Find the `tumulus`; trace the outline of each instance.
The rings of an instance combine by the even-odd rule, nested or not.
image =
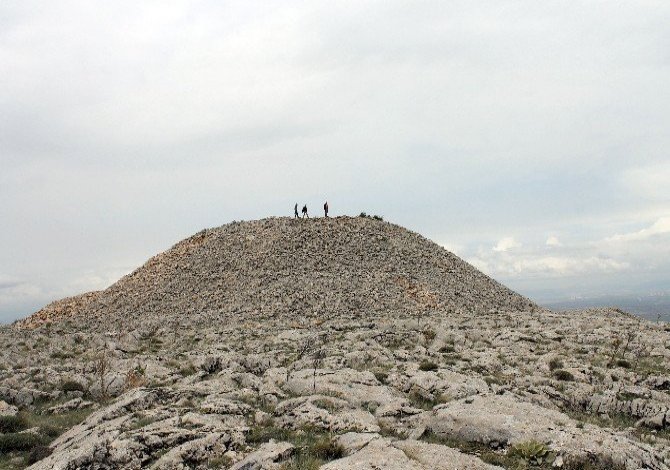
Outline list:
[[[204,230],[151,259],[143,266],[105,290],[55,302],[28,318],[17,323],[18,327],[28,327],[72,316],[85,317],[87,322],[121,320],[125,322],[174,315],[228,318],[236,315],[246,317],[351,317],[381,314],[392,316],[438,311],[447,312],[474,312],[535,310],[536,305],[505,287],[430,240],[399,226],[367,217],[339,217],[315,219],[272,218],[256,221],[231,223],[218,228]]]

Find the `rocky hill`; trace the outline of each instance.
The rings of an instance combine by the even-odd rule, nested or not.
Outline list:
[[[20,327],[30,327],[48,321],[74,316],[84,317],[89,325],[96,319],[130,321],[177,315],[188,317],[198,316],[293,317],[367,316],[372,314],[401,315],[439,310],[446,312],[473,312],[533,310],[535,306],[529,301],[496,282],[438,245],[399,226],[366,217],[340,217],[336,218],[305,219],[274,218],[248,222],[235,222],[218,228],[205,230],[179,243],[169,250],[152,258],[143,266],[105,290],[55,302],[24,321],[17,322]]]
[[[392,224],[366,217],[307,220],[274,219],[236,223],[201,232],[154,258],[106,290],[56,302],[27,319],[0,331],[0,469],[211,469],[501,469],[669,469],[670,461],[670,324],[642,321],[615,308],[557,312],[540,309],[425,238]]]

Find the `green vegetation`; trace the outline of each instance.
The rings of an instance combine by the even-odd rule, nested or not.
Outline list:
[[[341,406],[336,404],[331,400],[319,398],[312,401],[312,402],[316,407],[327,410],[331,413],[336,412],[341,409]]]
[[[454,345],[452,344],[446,344],[439,349],[439,352],[443,354],[454,353],[455,351]]]
[[[433,371],[438,370],[438,366],[435,362],[427,360],[423,360],[419,365],[419,370],[424,371]]]
[[[445,403],[450,400],[445,396],[439,396],[434,398],[430,398],[433,396],[426,396],[415,391],[411,391],[408,395],[409,403],[415,408],[426,410],[432,410],[434,406],[440,404]]]
[[[78,382],[72,380],[68,380],[68,381],[63,382],[60,387],[62,391],[67,392],[75,392],[73,391],[85,392],[86,390],[84,386]]]
[[[364,218],[371,218],[375,220],[382,221],[384,220],[382,216],[376,215],[369,215],[365,212],[361,212],[359,215],[359,217]]]
[[[212,458],[207,461],[207,468],[218,469],[229,468],[233,463],[232,459],[227,455],[224,454],[223,456]]]
[[[422,331],[422,336],[423,334],[425,344],[428,345],[435,339],[437,335],[435,331],[432,329],[428,328]]]
[[[558,358],[554,358],[550,360],[549,365],[549,370],[554,371],[558,369],[562,369],[564,366],[562,361]]]
[[[25,421],[19,416],[0,416],[0,433],[10,433],[17,432],[20,430],[25,429]]]
[[[615,363],[618,367],[627,368],[627,369],[632,367],[631,363],[627,360],[625,359],[618,359]]]
[[[46,440],[45,436],[40,435],[29,432],[25,433],[9,433],[0,435],[0,453],[5,453],[17,451],[30,451],[36,446],[45,444]]]
[[[509,470],[550,470],[554,459],[554,455],[547,445],[533,441],[518,443],[510,447],[506,453],[495,451],[485,444],[452,438],[448,436],[436,435],[428,430],[420,439],[425,442],[443,445],[458,449],[462,452],[477,456],[486,463],[499,466]],[[579,458],[575,457],[564,457],[563,469],[568,470],[625,470],[625,466],[613,462],[611,458],[600,455],[590,455]]]
[[[529,464],[535,466],[540,466],[546,463],[552,463],[556,457],[547,446],[536,441],[528,441],[526,442],[518,443],[510,448],[507,455],[512,458],[516,457],[522,459]]]
[[[246,438],[248,443],[257,445],[267,442],[271,439],[288,442],[296,446],[296,451],[292,458],[282,466],[282,470],[309,470],[316,469],[325,463],[343,457],[344,449],[334,441],[332,435],[315,428],[305,427],[295,431],[269,425],[271,426],[259,426],[252,428]]]
[[[78,410],[63,414],[55,415],[41,413],[45,408],[55,403],[44,404],[34,411],[22,411],[16,416],[6,416],[0,417],[0,469],[5,470],[19,469],[36,462],[49,455],[50,451],[47,445],[64,432],[85,419],[90,412],[89,410]],[[26,430],[36,428],[37,432],[25,432]]]
[[[573,381],[576,379],[575,378],[571,372],[562,369],[558,369],[553,372],[554,377],[559,380],[562,381]]]

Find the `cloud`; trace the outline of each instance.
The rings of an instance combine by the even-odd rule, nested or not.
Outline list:
[[[621,234],[617,234],[610,237],[606,238],[606,242],[619,242],[640,241],[647,240],[652,237],[659,235],[668,234],[670,233],[670,217],[661,217],[649,227],[633,232]]]
[[[515,248],[521,247],[521,244],[516,241],[513,237],[506,237],[498,241],[498,243],[491,249],[495,252],[506,252],[511,250]]]
[[[24,283],[23,281],[7,276],[0,275],[0,290],[12,289]]]
[[[550,247],[560,247],[563,245],[562,244],[559,239],[555,236],[549,236],[545,244]]]
[[[472,264],[487,273],[501,279],[511,279],[540,277],[545,278],[561,278],[578,276],[587,274],[592,275],[619,272],[630,268],[630,264],[624,261],[620,261],[603,255],[599,256],[593,255],[585,257],[566,255],[546,255],[541,248],[530,252],[510,254],[500,251],[493,254],[489,252],[482,251],[476,256],[469,259]]]
[[[326,192],[334,213],[374,213],[439,240],[466,258],[476,257],[479,245],[487,247],[481,259],[509,273],[512,253],[524,260],[526,269],[558,273],[576,272],[571,259],[585,259],[595,274],[616,268],[604,260],[630,264],[631,271],[660,260],[658,246],[638,247],[633,255],[616,250],[602,239],[614,233],[629,234],[643,211],[658,215],[670,196],[667,150],[670,146],[667,53],[669,3],[618,2],[604,22],[598,2],[557,3],[522,0],[509,4],[500,2],[388,1],[327,2],[233,0],[224,2],[106,2],[26,0],[0,3],[0,199],[12,202],[0,206],[0,246],[0,265],[40,291],[35,304],[46,296],[104,287],[115,265],[135,266],[185,236],[226,221],[289,214],[295,200],[321,205]],[[554,230],[578,246],[561,246],[544,239]],[[18,289],[9,279],[3,291]],[[650,244],[660,237],[641,234]]]
[[[40,286],[25,282],[17,281],[0,283],[0,311],[1,313],[3,308],[9,308],[29,300],[43,297],[44,293]],[[2,317],[0,314],[0,322],[2,321]]]

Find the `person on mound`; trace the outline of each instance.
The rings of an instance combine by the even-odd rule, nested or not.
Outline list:
[[[296,203],[295,202],[294,211],[294,218],[299,218],[298,208],[298,204]]]
[[[309,218],[307,207],[305,204],[302,209],[302,217],[305,218],[305,217]]]
[[[325,217],[328,218],[328,212],[329,208],[327,200],[323,206],[324,208]]]

